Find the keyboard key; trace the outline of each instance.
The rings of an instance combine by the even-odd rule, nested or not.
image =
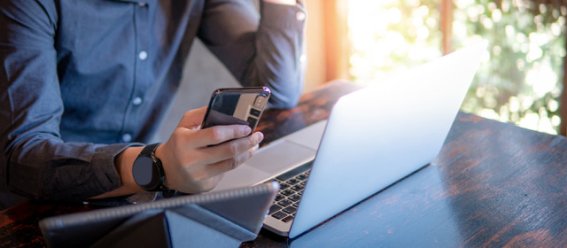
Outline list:
[[[275,204],[271,206],[269,212],[269,214],[271,214],[281,209],[282,209],[282,207],[278,205],[275,205]]]
[[[279,211],[271,215],[273,217],[277,219],[281,219],[280,220],[283,218],[287,216],[287,214],[283,213],[285,212]]]
[[[290,196],[287,198],[294,202],[298,202],[299,201],[301,197],[299,195],[295,194]]]
[[[297,175],[297,179],[302,180],[302,181],[306,179],[306,175],[302,174],[298,176]]]
[[[283,190],[287,189],[290,185],[284,182],[282,183],[280,183],[280,189]]]
[[[291,185],[295,184],[299,182],[297,179],[293,178],[290,179],[285,182]]]
[[[281,200],[285,198],[286,197],[280,194],[278,194],[275,199],[276,202]]]
[[[286,207],[290,205],[291,204],[293,203],[291,201],[287,199],[284,199],[280,201],[279,200],[278,204],[284,207]]]
[[[291,189],[297,192],[301,191],[303,190],[303,186],[302,186],[298,184],[296,186],[295,184],[292,188],[291,186]]]
[[[289,214],[293,214],[291,213],[295,214],[295,213],[297,209],[297,208],[290,206],[291,207],[287,207],[282,210],[284,212]]]
[[[287,223],[288,222],[292,220],[293,218],[293,216],[289,215],[291,216],[288,216],[282,219],[282,221]]]
[[[288,189],[285,189],[287,190],[281,191],[281,193],[282,195],[287,196],[294,194],[294,192]]]

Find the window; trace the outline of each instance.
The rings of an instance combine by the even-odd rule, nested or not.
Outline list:
[[[486,40],[489,45],[485,60],[464,102],[462,109],[485,117],[507,122],[512,122],[524,127],[554,134],[558,132],[561,121],[559,111],[561,90],[563,57],[565,56],[565,17],[567,8],[556,5],[524,0],[503,0],[499,1],[479,0],[384,0],[377,1],[356,0],[348,0],[348,34],[350,45],[349,74],[354,83],[369,84],[380,81],[392,73],[433,59],[450,50],[462,47],[474,40]]]

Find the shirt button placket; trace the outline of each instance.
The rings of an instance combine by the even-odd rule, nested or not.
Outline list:
[[[140,23],[145,23],[144,15],[147,14],[144,10],[147,10],[148,4],[147,2],[138,2],[138,6],[145,9],[141,11],[137,11],[136,18],[139,24],[135,26],[136,30],[137,30],[136,35],[139,36],[142,29],[139,25],[144,26]],[[140,49],[138,51],[137,58],[139,61],[143,61],[147,60],[149,55],[147,50]],[[132,141],[133,137],[131,133],[123,133],[121,137],[122,142],[128,143]],[[139,96],[132,98],[131,102],[132,106],[140,106],[143,102],[143,98]],[[139,77],[140,67],[143,66],[139,64],[137,67],[136,77]],[[147,43],[139,40],[141,38],[137,38],[141,44]],[[136,91],[135,86],[134,91]]]
[[[142,104],[143,100],[141,97],[136,97],[132,100],[132,104],[135,106],[138,106]]]
[[[131,141],[132,141],[132,137],[131,134],[127,133],[124,133],[122,136],[122,141],[127,143]]]
[[[148,57],[148,53],[145,51],[143,50],[139,52],[138,57],[141,61],[143,61],[147,59]]]

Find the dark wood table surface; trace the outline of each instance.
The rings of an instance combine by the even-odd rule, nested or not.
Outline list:
[[[431,164],[340,214],[307,233],[293,240],[282,239],[263,230],[255,241],[244,243],[243,247],[468,247],[567,247],[567,138],[540,133],[464,113],[459,113],[440,154]],[[327,117],[332,106],[340,96],[356,90],[355,86],[342,82],[335,82],[314,92],[304,95],[298,107],[287,111],[271,110],[266,112],[259,127],[266,134],[266,143]],[[85,206],[66,204],[28,202],[0,212],[0,247],[37,246],[45,246],[37,224],[41,218],[60,214],[89,210]]]

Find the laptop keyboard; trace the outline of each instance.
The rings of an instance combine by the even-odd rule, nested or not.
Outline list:
[[[277,195],[274,202],[269,211],[269,215],[286,223],[292,221],[295,216],[301,196],[302,196],[306,181],[309,175],[311,167],[311,163],[308,163],[283,174],[275,179],[280,185],[280,190]]]

